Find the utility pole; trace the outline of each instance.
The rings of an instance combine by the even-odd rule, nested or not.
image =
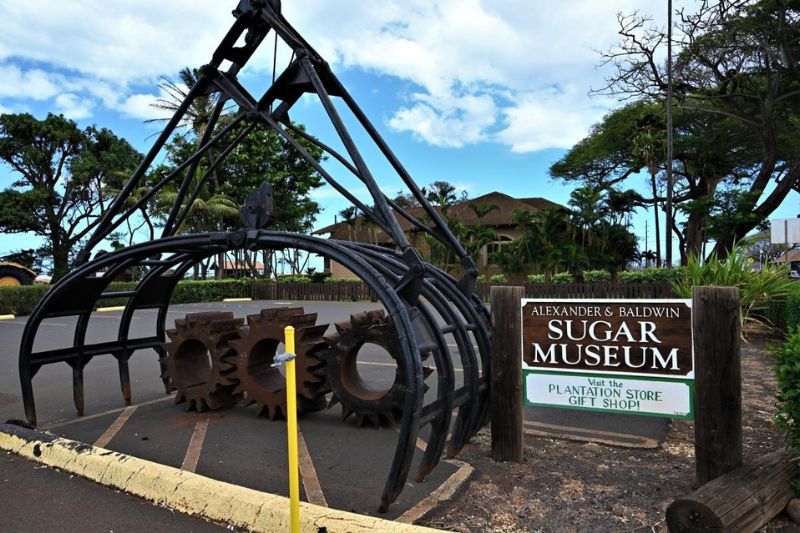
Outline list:
[[[673,174],[672,170],[673,158],[673,136],[672,113],[672,0],[667,0],[668,6],[667,51],[667,139],[666,172],[667,189],[666,194],[666,265],[670,269],[672,266],[672,218]]]

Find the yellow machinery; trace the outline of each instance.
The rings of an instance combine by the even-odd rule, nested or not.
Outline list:
[[[4,261],[0,261],[0,287],[27,285],[31,285],[36,277],[36,273],[30,269],[18,263]]]

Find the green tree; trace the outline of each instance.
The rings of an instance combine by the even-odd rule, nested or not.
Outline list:
[[[239,204],[243,204],[250,193],[258,189],[264,180],[272,184],[277,212],[277,217],[273,229],[305,233],[310,232],[320,207],[311,195],[312,191],[324,184],[322,178],[316,171],[281,135],[265,126],[258,126],[244,138],[219,167],[220,183],[217,192],[226,195]],[[320,162],[325,160],[321,149],[299,136],[294,137],[316,161]],[[302,125],[296,127],[303,129]]]
[[[739,240],[773,212],[800,181],[800,13],[798,3],[772,0],[704,0],[691,12],[679,11],[675,33],[677,49],[673,70],[677,118],[683,125],[675,124],[676,135],[686,137],[682,148],[676,143],[675,161],[665,162],[682,174],[675,195],[687,217],[683,230],[678,233],[684,260],[699,249],[706,238],[716,240],[716,253],[723,258]],[[621,42],[604,56],[604,61],[616,69],[601,92],[636,100],[664,102],[667,85],[666,66],[655,59],[662,55],[667,40],[663,31],[653,27],[646,16],[636,14],[619,18]],[[707,226],[711,232],[703,236]]]
[[[241,225],[238,215],[238,207],[244,204],[251,193],[259,188],[263,181],[271,182],[276,208],[276,218],[272,225],[272,229],[304,233],[311,231],[319,207],[310,194],[324,182],[313,167],[278,133],[265,126],[255,126],[203,182],[199,182],[212,162],[207,158],[200,162],[190,190],[199,190],[192,205],[185,205],[191,198],[187,195],[183,200],[187,215],[184,221],[182,231],[217,231],[238,229]],[[159,176],[173,169],[197,150],[198,134],[192,130],[175,137],[167,147],[169,156],[166,163],[151,180],[156,181]],[[163,220],[176,199],[176,184],[171,184],[162,191],[154,206],[157,215]],[[302,259],[298,251],[282,252],[284,262],[292,267],[293,272],[299,268]],[[295,138],[318,162],[324,159],[320,149],[305,139]],[[268,265],[275,259],[271,254],[264,254],[265,275],[269,275]],[[243,259],[254,270],[254,260],[246,250]],[[232,115],[222,115],[218,126],[223,126],[232,120]],[[230,135],[231,140],[243,130],[235,128]],[[222,263],[225,259],[220,257],[217,263]]]
[[[10,187],[0,192],[0,230],[9,233],[31,233],[46,238],[46,245],[40,252],[50,255],[54,279],[69,273],[72,253],[83,238],[95,228],[99,215],[110,198],[108,190],[120,188],[124,176],[129,174],[138,164],[142,156],[124,140],[117,137],[109,130],[92,126],[80,129],[75,122],[58,115],[49,114],[45,119],[39,120],[29,114],[0,114],[0,160],[14,172],[15,178]]]

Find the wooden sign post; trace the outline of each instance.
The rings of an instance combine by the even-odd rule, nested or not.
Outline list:
[[[492,458],[496,461],[506,461],[523,462],[523,406],[521,354],[522,322],[519,310],[520,302],[524,296],[524,288],[519,286],[513,287],[499,287],[490,288],[491,322],[493,337],[491,356],[491,436]]]
[[[491,403],[492,457],[498,461],[522,461],[523,404],[620,413],[695,419],[695,447],[697,482],[702,485],[742,465],[742,426],[739,296],[738,289],[729,287],[693,287],[693,300],[524,300],[524,287],[492,287],[490,293],[493,342],[491,357]]]
[[[695,392],[695,449],[697,484],[702,485],[742,465],[742,417],[740,344],[741,340],[740,307],[739,289],[731,287],[698,286],[693,288],[693,335],[696,363]]]

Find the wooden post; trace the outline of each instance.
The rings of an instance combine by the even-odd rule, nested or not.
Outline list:
[[[491,432],[492,458],[496,461],[523,462],[523,422],[522,361],[522,339],[521,300],[524,295],[524,287],[499,286],[490,288],[491,321],[493,337],[491,355]]]
[[[736,287],[693,287],[693,333],[695,352],[695,450],[697,484],[702,485],[739,467],[742,463],[742,420],[740,338],[741,333],[739,292]]]

